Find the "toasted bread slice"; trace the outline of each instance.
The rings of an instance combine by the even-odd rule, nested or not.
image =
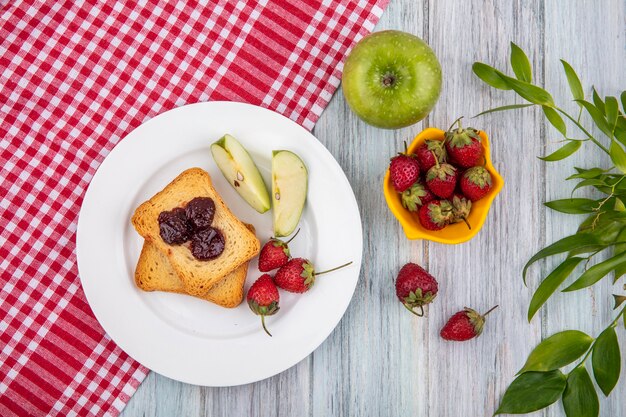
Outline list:
[[[182,294],[186,294],[184,286],[168,260],[152,243],[145,240],[135,273],[135,281],[137,286],[144,291],[164,291]],[[244,263],[216,284],[204,295],[194,296],[224,307],[231,308],[238,306],[243,299],[244,286],[247,274],[248,262]]]
[[[161,291],[185,294],[184,287],[168,260],[152,243],[145,241],[135,271],[135,281],[137,286],[144,291]],[[244,264],[226,276],[205,294],[197,297],[224,307],[231,308],[238,306],[243,299],[243,290],[247,274],[248,262]],[[247,228],[254,233],[255,229],[252,225],[246,224]]]
[[[260,249],[260,242],[252,232],[230,211],[213,186],[209,174],[199,168],[192,168],[183,172],[161,191],[138,207],[132,217],[132,223],[139,234],[166,256],[174,270],[182,282],[185,292],[196,296],[205,294],[224,277],[257,255]],[[216,208],[213,225],[221,231],[225,239],[225,247],[223,253],[215,259],[206,261],[197,260],[186,245],[170,245],[163,241],[159,233],[158,215],[164,211],[183,206],[195,197],[208,197],[214,200]]]

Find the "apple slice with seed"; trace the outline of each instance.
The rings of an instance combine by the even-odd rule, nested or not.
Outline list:
[[[284,150],[273,151],[272,164],[272,189],[274,236],[279,237],[288,236],[295,230],[299,222],[306,199],[308,183],[308,171],[302,159],[292,152]]]
[[[244,147],[231,135],[226,134],[210,146],[214,160],[224,176],[244,200],[259,213],[263,213],[270,209],[270,199],[267,188],[256,165]]]

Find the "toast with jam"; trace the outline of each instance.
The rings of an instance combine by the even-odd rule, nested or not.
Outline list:
[[[135,282],[137,287],[145,291],[161,291],[186,294],[185,289],[180,279],[166,257],[151,242],[145,241],[135,271]],[[237,307],[242,301],[248,266],[248,262],[245,263],[232,272],[228,274],[205,294],[196,297],[227,308]],[[247,225],[250,230],[254,232],[253,225]]]
[[[199,168],[192,168],[183,172],[162,190],[135,210],[131,220],[134,227],[141,236],[168,260],[173,270],[180,279],[185,293],[196,296],[203,296],[228,275],[257,255],[260,250],[260,243],[253,232],[231,212],[213,186],[209,173]]]

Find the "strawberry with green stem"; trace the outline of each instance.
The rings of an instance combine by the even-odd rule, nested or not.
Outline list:
[[[445,147],[451,161],[456,165],[465,168],[469,168],[478,165],[481,161],[483,157],[483,148],[479,131],[473,128],[462,128],[461,121],[462,117],[454,122],[450,128],[444,135]],[[458,124],[457,128],[453,129],[454,124]]]
[[[406,149],[406,141],[405,143],[405,152],[399,154],[391,159],[389,168],[390,180],[395,190],[399,193],[401,193],[408,189],[419,179],[420,171],[420,167],[418,162],[414,155],[408,153]]]
[[[457,223],[463,221],[471,231],[471,226],[467,219],[470,213],[472,205],[471,201],[459,193],[455,193],[451,201],[452,205],[452,218],[451,223]]]
[[[316,272],[313,265],[309,260],[302,258],[293,258],[279,269],[275,277],[275,282],[278,287],[287,291],[295,293],[303,293],[307,291],[314,285],[316,277],[327,273],[332,272],[352,264],[352,261],[331,269],[320,272]]]
[[[420,223],[425,229],[434,231],[442,229],[452,221],[453,215],[453,208],[451,204],[448,200],[436,200],[421,206],[418,212],[418,216]]]
[[[396,294],[399,299],[407,310],[416,315],[421,317],[424,313],[423,306],[432,302],[436,296],[438,291],[438,284],[435,278],[420,266],[414,263],[408,263],[401,268],[398,274],[396,281]],[[419,308],[419,312],[415,312],[415,308]]]
[[[425,178],[426,184],[432,193],[442,198],[447,199],[452,195],[456,187],[458,174],[457,169],[452,165],[445,163],[440,163],[437,161],[435,165],[428,170]]]
[[[482,333],[486,316],[499,306],[496,305],[482,315],[470,308],[464,307],[464,310],[457,312],[449,319],[440,332],[441,337],[446,340],[453,341],[466,341],[478,336]]]
[[[419,180],[401,194],[401,198],[403,207],[412,212],[418,211],[419,207],[432,201],[436,198],[434,194]]]
[[[416,149],[415,154],[420,165],[421,170],[425,172],[429,170],[431,167],[435,166],[437,162],[442,163],[447,161],[447,154],[444,142],[445,141],[433,139],[428,139]]]
[[[248,291],[247,296],[247,301],[250,308],[255,314],[261,316],[262,327],[269,336],[273,336],[267,329],[265,323],[265,317],[273,315],[279,310],[279,292],[274,282],[269,274],[264,274],[254,282]]]
[[[488,170],[481,166],[476,166],[467,170],[463,173],[459,182],[462,193],[473,202],[478,201],[488,194],[492,187],[492,177]]]
[[[262,272],[268,272],[281,267],[287,263],[291,257],[288,245],[299,233],[300,229],[298,229],[294,235],[286,242],[280,239],[273,237],[267,242],[265,243],[260,252],[258,263],[258,269]]]

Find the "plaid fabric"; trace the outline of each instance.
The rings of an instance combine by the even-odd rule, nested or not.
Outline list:
[[[0,1],[0,177],[2,185],[0,208],[0,415],[117,415],[149,371],[122,352],[103,331],[87,304],[78,279],[75,254],[75,231],[82,197],[96,169],[117,142],[137,126],[161,112],[188,103],[211,100],[242,101],[274,109],[311,130],[339,83],[343,58],[356,41],[373,29],[388,0],[273,0],[148,2],[120,1],[5,1]]]

